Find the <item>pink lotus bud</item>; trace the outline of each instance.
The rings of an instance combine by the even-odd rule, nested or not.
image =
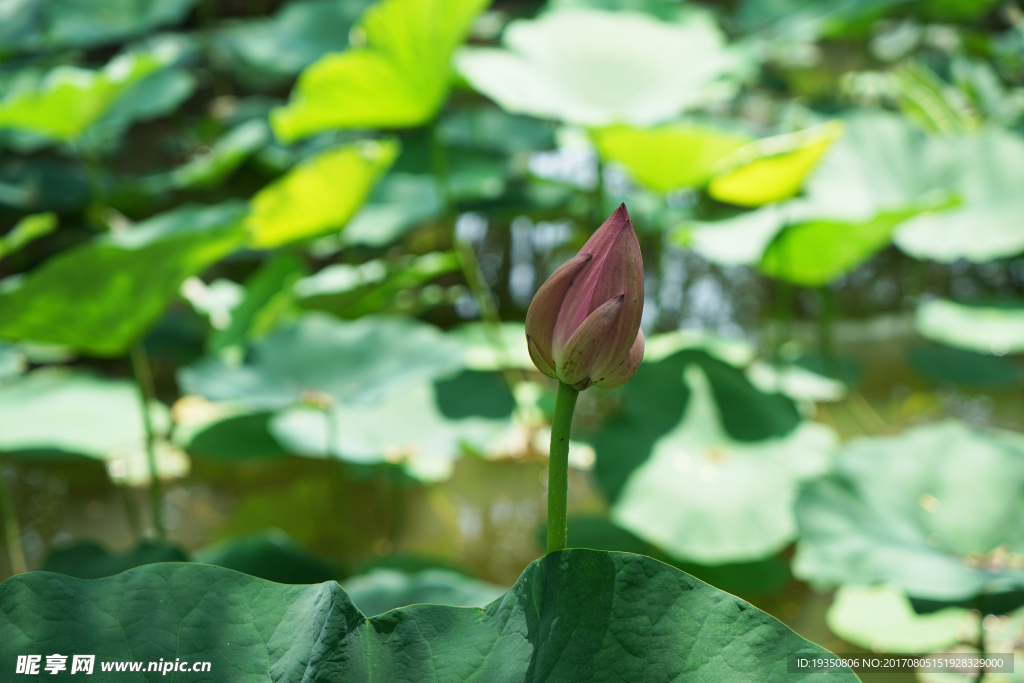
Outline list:
[[[535,295],[526,316],[526,335],[531,358],[540,371],[581,391],[592,385],[607,388],[619,387],[635,374],[643,357],[644,339],[640,326],[644,293],[642,254],[626,208],[623,203],[595,232],[575,257],[564,264],[542,285]]]

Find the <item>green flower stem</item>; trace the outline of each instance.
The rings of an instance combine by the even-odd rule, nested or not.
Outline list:
[[[547,538],[547,553],[567,548],[567,505],[569,441],[573,414],[579,392],[571,386],[560,381],[552,424],[549,463]]]
[[[141,399],[143,424],[146,435],[146,452],[150,478],[149,497],[154,528],[157,538],[161,540],[167,539],[161,510],[162,492],[157,468],[156,453],[156,435],[149,409],[151,401],[155,400],[155,390],[148,357],[141,340],[131,346],[130,355],[132,368]]]
[[[4,532],[11,569],[13,574],[19,574],[27,572],[27,564],[21,540],[21,530],[12,495],[10,491],[0,461],[0,509],[3,513],[4,519]]]

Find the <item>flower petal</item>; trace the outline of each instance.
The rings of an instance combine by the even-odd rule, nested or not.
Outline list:
[[[532,340],[531,356],[541,371],[548,374],[534,356],[534,348],[547,368],[554,368],[555,364],[552,346],[555,326],[567,291],[583,268],[592,260],[592,254],[581,252],[561,266],[543,283],[534,296],[527,313],[525,326],[528,340]]]
[[[642,258],[638,242],[624,203],[609,217],[587,242],[581,251],[593,254],[593,259],[567,289],[555,328],[551,351],[554,358],[559,358],[570,337],[579,325],[600,306],[620,293],[625,295],[624,324],[616,328],[614,336],[608,339],[610,356],[623,357],[629,352],[639,328],[643,305],[644,290]]]
[[[627,356],[613,369],[609,372],[596,372],[604,377],[594,380],[594,385],[602,388],[609,389],[621,386],[634,376],[642,361],[645,347],[645,340],[642,330],[638,330],[636,338]]]
[[[607,339],[619,321],[624,305],[624,295],[620,294],[606,302],[585,319],[569,339],[557,361],[558,378],[581,391],[592,385],[592,369],[597,366],[609,364]]]

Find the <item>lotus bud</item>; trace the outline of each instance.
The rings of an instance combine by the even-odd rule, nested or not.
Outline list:
[[[564,264],[538,289],[526,315],[526,337],[531,358],[540,371],[581,391],[593,385],[605,388],[619,387],[635,374],[643,357],[644,339],[640,326],[644,295],[643,267],[640,249],[626,208],[623,203],[595,232],[576,256]]]

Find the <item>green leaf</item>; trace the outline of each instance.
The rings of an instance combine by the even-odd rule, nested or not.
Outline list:
[[[263,120],[251,120],[232,129],[214,143],[208,152],[167,173],[145,179],[144,184],[151,192],[174,188],[207,187],[218,184],[231,174],[249,157],[265,145],[269,139],[269,129]]]
[[[1024,198],[1018,190],[1024,182],[1024,137],[1000,128],[984,128],[974,133],[944,138],[928,137],[896,114],[860,113],[845,120],[847,133],[833,148],[807,183],[808,201],[814,206],[808,218],[863,222],[882,213],[915,209],[919,212],[899,224],[892,237],[897,246],[912,257],[949,263],[961,257],[978,263],[1024,251],[1024,231],[1019,230],[1019,217],[1024,209]]]
[[[397,157],[400,145],[394,141],[365,141],[322,152],[308,159],[260,191],[252,200],[252,210],[247,222],[252,235],[252,245],[257,248],[270,248],[340,230],[357,212],[376,183]]]
[[[706,375],[697,365],[685,369],[685,380],[691,392],[682,421],[653,444],[649,458],[631,472],[612,508],[611,517],[617,524],[674,556],[709,564],[759,559],[779,551],[795,538],[796,524],[792,509],[799,484],[825,472],[829,466],[829,454],[836,444],[836,436],[824,425],[805,421],[786,437],[746,443],[730,438],[722,426]]]
[[[175,437],[191,457],[207,460],[237,460],[271,458],[280,458],[288,455],[270,434],[269,425],[271,413],[245,413],[212,420],[200,425],[189,425],[188,434],[181,437],[182,425],[177,426]]]
[[[19,220],[11,230],[0,239],[0,259],[19,250],[31,242],[52,232],[57,228],[58,220],[56,213],[47,212],[26,216]]]
[[[452,378],[435,381],[436,401],[441,414],[450,419],[460,419],[476,416],[496,419],[510,417],[516,405],[510,389],[499,374],[467,370]]]
[[[597,450],[596,472],[601,486],[613,502],[620,494],[631,473],[648,459],[655,443],[679,424],[690,396],[688,385],[683,382],[683,372],[689,364],[698,364],[710,380],[723,425],[730,437],[744,441],[756,441],[785,436],[797,428],[800,418],[794,403],[782,395],[765,393],[755,388],[740,370],[699,350],[687,349],[653,362],[645,361],[631,380],[621,390],[621,411],[609,417],[600,430],[587,438]]]
[[[837,457],[837,472],[804,488],[795,506],[801,534],[794,563],[794,574],[817,585],[891,583],[912,597],[951,602],[973,598],[980,594],[1024,590],[1024,439],[1020,434],[998,430],[979,432],[950,420],[906,430],[900,436],[863,438],[851,441]]]
[[[69,142],[74,141],[112,106],[118,98],[143,79],[169,62],[173,55],[161,53],[121,55],[115,58],[102,70],[94,71],[67,66],[56,67],[38,86],[14,91],[0,101],[0,129],[12,129],[37,134],[53,140]]]
[[[503,322],[496,328],[489,323],[473,322],[463,324],[451,330],[450,335],[464,346],[466,367],[478,371],[491,371],[512,368],[531,370],[536,369],[525,345],[525,325],[520,322]]]
[[[710,179],[717,164],[729,154],[749,143],[752,138],[740,133],[692,124],[677,123],[644,130],[621,125],[597,130],[593,133],[595,143],[604,160],[617,162],[625,166],[639,183],[656,192],[667,192],[683,188],[702,187]]]
[[[455,461],[466,447],[481,452],[508,428],[510,420],[471,416],[461,419],[448,419],[438,407],[434,384],[422,381],[408,381],[382,401],[336,406],[326,413],[322,409],[301,407],[277,414],[270,424],[271,433],[288,452],[314,458],[337,458],[359,464],[400,463],[406,472],[420,481],[440,481],[450,477]]]
[[[766,249],[776,236],[793,217],[792,203],[782,204],[771,204],[727,219],[705,222],[690,222],[673,231],[672,239],[681,246],[691,248],[705,258],[715,263],[727,266],[740,265],[757,265],[761,260]]]
[[[412,295],[418,287],[442,275],[459,269],[459,262],[454,252],[433,252],[421,256],[404,258],[390,263],[384,259],[373,259],[357,265],[336,264],[325,267],[313,275],[299,280],[294,286],[298,306],[305,309],[328,311],[341,318],[354,319],[367,314],[383,312],[396,312],[402,308],[401,302],[393,303],[396,297]]]
[[[271,74],[286,76],[294,75],[326,54],[344,50],[348,45],[349,32],[358,17],[369,4],[366,0],[299,0],[285,5],[271,18],[247,21],[221,31],[217,38],[219,45],[247,67]]]
[[[145,446],[146,434],[142,419],[142,408],[137,387],[129,381],[105,379],[57,368],[42,368],[16,381],[5,383],[0,390],[0,451],[27,460],[56,459],[83,456],[104,462],[114,483],[133,486],[147,483],[150,477]],[[186,454],[159,437],[157,444],[157,473],[166,480],[188,474],[190,464]],[[150,414],[160,437],[169,430],[170,420],[166,406],[154,403],[150,407]]]
[[[758,140],[735,151],[720,162],[718,171],[708,185],[708,193],[717,200],[743,206],[759,206],[788,199],[799,193],[806,179],[835,140],[842,136],[844,128],[839,122],[833,121],[804,131]]]
[[[127,130],[137,121],[149,121],[166,116],[177,110],[195,91],[197,83],[192,73],[183,68],[172,67],[159,69],[138,81],[117,98],[98,120],[81,135],[80,141],[94,153],[110,151],[119,145]],[[170,42],[167,47],[170,51],[179,49]]]
[[[28,360],[25,355],[15,346],[0,343],[0,386],[2,386],[5,380],[22,374],[27,368]]]
[[[308,313],[293,325],[275,332],[253,346],[246,364],[232,365],[209,357],[179,371],[178,381],[184,392],[200,394],[213,401],[232,401],[253,410],[278,410],[306,401],[318,406],[333,403],[377,401],[413,380],[426,380],[448,375],[463,367],[462,348],[432,325],[397,317],[368,317],[347,323],[321,313]]]
[[[392,610],[416,604],[428,604],[473,607],[484,607],[507,592],[506,588],[475,579],[454,571],[443,569],[425,569],[414,573],[385,568],[377,568],[365,574],[349,578],[341,584],[359,612],[368,615],[379,615]]]
[[[278,254],[261,265],[245,282],[245,293],[243,299],[231,312],[231,320],[227,326],[212,333],[208,340],[207,349],[211,354],[216,355],[234,348],[239,349],[264,331],[259,329],[261,311],[272,308],[276,300],[282,297],[291,297],[291,289],[306,271],[304,264],[293,254]]]
[[[511,21],[502,35],[506,49],[468,48],[456,55],[457,68],[475,89],[497,102],[506,111],[591,126],[626,123],[642,127],[665,121],[707,99],[709,86],[740,65],[740,58],[726,48],[724,36],[707,13],[691,12],[682,23],[667,23],[637,12],[612,12],[583,8],[553,10],[534,20]]]
[[[286,587],[219,568],[192,563],[152,565],[92,582],[52,574],[30,573],[11,578],[0,587],[0,638],[6,652],[24,654],[63,652],[95,652],[97,669],[108,661],[210,661],[210,676],[242,683],[271,680],[388,681],[398,683],[427,680],[452,683],[475,679],[494,681],[668,680],[743,683],[747,681],[788,680],[787,653],[832,656],[748,603],[718,591],[671,567],[642,556],[581,550],[555,552],[529,566],[507,595],[483,608],[415,605],[366,619],[336,583]],[[809,682],[858,680],[847,668],[800,677]],[[210,648],[211,637],[221,646]]]
[[[254,577],[281,584],[310,584],[333,580],[337,575],[337,569],[324,560],[312,555],[298,545],[282,531],[269,531],[225,540],[196,552],[195,562],[223,567]]]
[[[378,183],[367,202],[346,226],[340,237],[342,245],[364,245],[372,247],[388,246],[416,225],[441,214],[442,208],[435,179],[431,175],[398,173],[391,173]]]
[[[906,596],[896,587],[847,584],[838,589],[826,615],[826,621],[830,630],[845,641],[874,652],[936,652],[956,645],[962,640],[972,642],[976,640],[978,620],[965,608],[949,607],[929,615],[917,615]]]
[[[1024,306],[1017,302],[1003,306],[965,305],[947,300],[930,300],[922,303],[915,312],[914,327],[919,334],[929,340],[976,353],[1002,355],[1024,353]]]
[[[52,572],[81,579],[96,579],[116,575],[133,568],[156,563],[175,562],[189,562],[189,557],[177,546],[162,545],[144,542],[124,553],[114,554],[94,542],[83,542],[55,550],[46,557],[38,570],[44,572]]]
[[[246,210],[243,204],[228,202],[212,207],[186,205],[149,219],[123,231],[102,235],[52,257],[20,281],[14,282],[0,292],[0,338],[30,340],[72,346],[87,354],[99,356],[121,356],[164,311],[185,280],[239,247],[245,236],[240,222]]]
[[[911,349],[906,352],[911,366],[933,380],[972,387],[1007,388],[1019,385],[1024,377],[1024,372],[1018,364],[1007,359],[977,353],[955,348],[933,346]]]
[[[804,286],[818,287],[832,282],[847,274],[890,243],[892,233],[900,223],[918,212],[914,209],[904,211],[881,213],[871,220],[861,224],[822,220],[797,224],[785,229],[772,240],[762,256],[759,268],[765,274]]]
[[[271,122],[275,135],[285,143],[323,131],[350,128],[394,128],[419,126],[431,121],[445,100],[450,86],[452,53],[467,37],[473,21],[486,6],[487,0],[381,0],[364,13],[355,31],[361,43],[342,53],[328,54],[303,71],[288,105],[272,111]]]
[[[44,368],[31,373],[19,381],[5,385],[0,395],[0,450],[9,452],[37,449],[55,449],[69,453],[99,458],[109,457],[114,449],[124,444],[141,443],[145,435],[142,422],[141,405],[137,388],[130,381],[106,379],[55,368]]]
[[[38,51],[69,47],[93,47],[118,41],[147,32],[157,27],[182,22],[197,0],[114,0],[102,3],[56,2],[52,0],[22,0],[5,9],[4,23],[0,30],[0,52]]]

